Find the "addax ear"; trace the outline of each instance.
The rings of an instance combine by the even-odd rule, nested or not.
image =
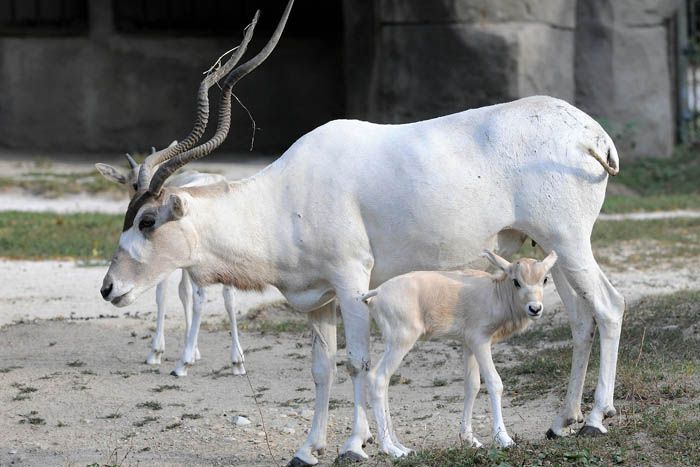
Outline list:
[[[177,194],[171,194],[168,200],[168,204],[170,213],[170,219],[179,219],[187,215],[189,207],[187,199],[185,196]]]
[[[481,256],[486,258],[495,266],[505,272],[507,272],[511,265],[511,263],[506,260],[493,252],[489,250],[483,250]]]
[[[553,266],[557,260],[557,256],[556,251],[552,250],[547,257],[546,257],[542,260],[542,264],[546,267],[547,273]]]
[[[111,181],[122,184],[126,184],[127,180],[126,176],[122,174],[119,170],[107,164],[100,163],[96,163],[95,168],[99,171],[102,176]]]

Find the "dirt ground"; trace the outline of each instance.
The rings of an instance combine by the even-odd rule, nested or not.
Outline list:
[[[258,311],[241,322],[243,328],[274,322],[279,326],[267,326],[268,332],[241,331],[249,378],[233,376],[229,365],[229,335],[218,299],[212,298],[200,338],[201,359],[183,379],[169,375],[181,348],[182,320],[179,310],[171,312],[166,322],[167,351],[160,369],[143,364],[155,320],[151,293],[128,309],[107,308],[103,313],[95,287],[89,288],[85,283],[98,280],[104,270],[46,263],[1,262],[3,293],[1,313],[22,308],[22,323],[7,324],[0,329],[0,465],[84,465],[88,464],[205,465],[273,465],[286,463],[305,436],[312,414],[314,392],[310,371],[310,333],[294,323],[304,317],[258,303]],[[450,342],[421,342],[407,357],[399,371],[401,379],[389,389],[395,423],[405,445],[415,448],[456,445],[462,406],[462,369],[459,346]],[[609,272],[611,279],[630,302],[646,295],[697,287],[700,265],[691,262],[647,269],[639,265]],[[553,395],[536,395],[515,405],[504,396],[504,416],[511,433],[523,439],[541,439],[559,404]],[[331,399],[328,452],[320,458],[323,466],[331,463],[349,432],[352,406],[350,380],[343,365],[345,351],[341,349],[336,380]],[[486,396],[482,391],[475,406],[475,428],[479,438],[488,443],[490,419]],[[552,287],[546,299],[546,315],[536,326],[553,327],[567,320]],[[34,282],[38,268],[55,267],[62,277],[62,292]],[[495,359],[504,376],[513,360],[512,348],[508,342],[496,346]],[[66,313],[66,302],[78,309],[93,304],[89,313]],[[231,421],[237,414],[250,418],[251,425],[235,426]],[[61,315],[40,312],[43,306],[64,310]],[[378,459],[376,446],[368,446],[367,453]],[[375,337],[373,348],[375,359],[381,346]],[[35,315],[52,319],[34,320]]]

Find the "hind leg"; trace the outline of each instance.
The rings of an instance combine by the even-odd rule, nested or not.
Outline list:
[[[377,425],[377,437],[380,450],[392,457],[402,457],[407,455],[412,451],[400,443],[393,428],[388,401],[388,389],[391,377],[399,367],[404,357],[413,346],[421,334],[420,329],[411,327],[409,323],[393,322],[390,330],[382,329],[385,340],[384,352],[379,361],[370,371],[368,376],[370,400]]]
[[[565,428],[577,422],[583,421],[583,416],[581,410],[581,402],[584,385],[595,329],[595,322],[592,313],[578,297],[559,267],[555,265],[552,271],[557,290],[563,302],[568,315],[573,339],[573,349],[571,373],[565,400],[551,427],[546,433],[546,437],[550,439],[565,435]]]
[[[586,419],[580,434],[598,434],[608,432],[603,425],[603,417],[616,414],[613,402],[615,377],[620,334],[625,305],[623,297],[612,285],[599,267],[593,255],[589,240],[578,242],[559,246],[559,258],[556,269],[563,275],[570,287],[563,286],[565,300],[575,297],[571,309],[576,311],[570,315],[575,342],[579,339],[580,347],[575,346],[573,361],[579,364],[580,368],[572,367],[572,378],[562,414],[568,410],[576,415],[574,408],[579,407],[586,365],[591,345],[593,328],[590,316],[598,326],[600,341],[600,366],[599,377],[595,393],[595,405]],[[577,351],[584,352],[585,356],[577,355]]]

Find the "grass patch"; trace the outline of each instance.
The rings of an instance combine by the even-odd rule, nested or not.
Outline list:
[[[184,413],[181,417],[182,420],[195,420],[203,418],[201,414],[193,413]]]
[[[295,333],[296,334],[302,333],[308,330],[308,320],[291,320],[279,321],[259,320],[247,320],[239,326],[239,330],[250,331],[256,331],[266,334]]]
[[[177,385],[167,384],[165,385],[160,385],[156,387],[151,389],[151,391],[157,393],[161,393],[168,390],[180,390],[181,386]]]
[[[599,248],[611,252],[610,247],[614,246],[613,255],[607,254],[598,256],[600,263],[611,266],[621,266],[628,262],[639,264],[653,265],[656,260],[671,261],[677,258],[686,258],[700,255],[700,219],[673,219],[638,221],[600,221],[595,224],[591,238],[594,251]]]
[[[433,387],[442,387],[447,386],[448,382],[447,380],[438,378],[435,378],[432,382]]]
[[[182,422],[178,422],[175,422],[166,426],[163,431],[173,430],[174,429],[179,428],[183,426]]]
[[[36,170],[13,177],[0,177],[0,189],[20,189],[45,197],[54,198],[66,195],[85,193],[93,194],[100,193],[124,194],[126,190],[122,185],[110,181],[101,176],[96,170],[86,172],[60,173]]]
[[[147,416],[140,420],[133,423],[133,426],[138,427],[142,427],[148,424],[156,421],[160,418],[152,416]]]
[[[39,412],[35,411],[30,411],[29,413],[21,416],[22,417],[19,421],[20,424],[41,425],[45,425],[46,423],[45,419],[37,416]]]
[[[602,212],[611,214],[616,213],[681,210],[696,210],[700,209],[700,194],[696,193],[682,193],[680,194],[660,194],[644,196],[607,195],[602,208]]]
[[[645,196],[664,194],[686,194],[691,193],[700,194],[700,187],[698,183],[700,179],[700,150],[697,148],[678,146],[671,158],[645,158],[621,163],[622,168],[619,175],[615,178],[615,182],[624,185]]]
[[[137,408],[153,410],[161,410],[162,406],[159,402],[155,401],[145,401],[147,402],[142,402],[137,404],[136,406]]]
[[[118,238],[121,231],[122,216],[99,214],[67,214],[16,212],[2,212],[0,216],[0,251],[3,257],[14,259],[51,259],[68,258],[88,260],[105,260],[110,258],[118,242]]]

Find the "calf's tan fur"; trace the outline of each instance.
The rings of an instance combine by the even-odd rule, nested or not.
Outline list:
[[[491,347],[493,343],[526,328],[532,320],[539,318],[543,313],[542,297],[547,274],[558,258],[553,250],[542,262],[531,259],[521,259],[511,263],[490,251],[484,251],[483,255],[501,271],[494,275],[482,271],[470,270],[447,272],[418,271],[395,277],[363,296],[384,337],[385,351],[378,363],[371,370],[369,376],[370,396],[377,424],[380,449],[393,457],[405,456],[411,451],[400,443],[392,427],[388,403],[388,387],[391,376],[419,337],[424,336],[457,338],[463,341],[465,369],[465,398],[460,438],[474,447],[482,444],[473,436],[471,424],[473,404],[480,385],[479,370],[487,386],[491,402],[494,440],[498,446],[505,447],[515,444],[506,431],[501,412],[502,383],[491,357]]]

